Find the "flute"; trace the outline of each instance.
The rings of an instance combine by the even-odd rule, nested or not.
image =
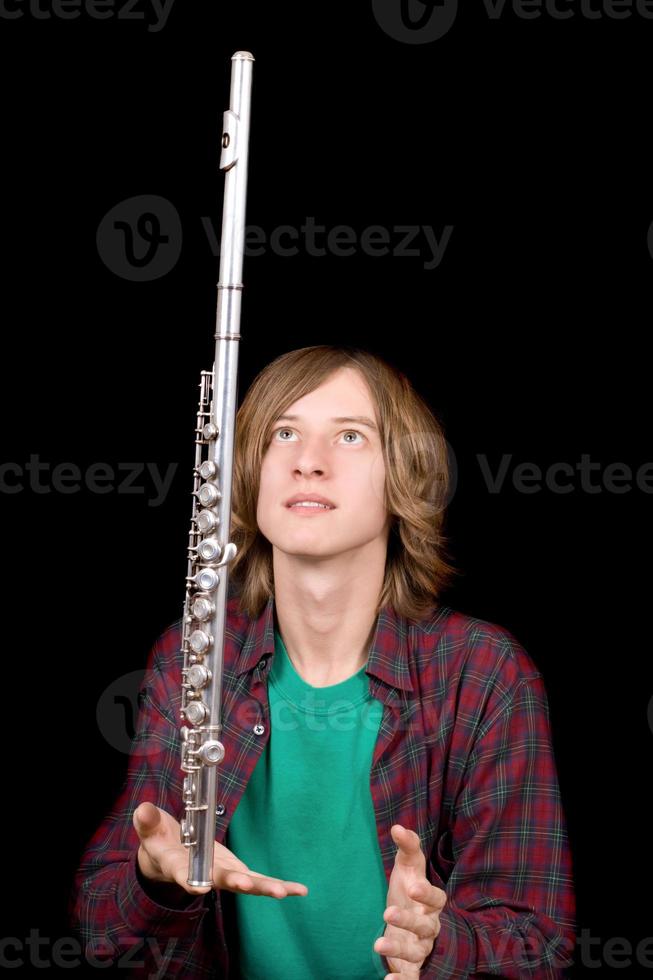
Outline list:
[[[189,851],[188,885],[212,886],[218,770],[226,752],[220,738],[222,730],[222,673],[228,589],[229,564],[236,555],[236,546],[227,540],[230,533],[234,435],[237,400],[243,256],[252,74],[254,58],[250,52],[238,51],[231,57],[232,66],[229,109],[224,112],[220,164],[225,176],[213,370],[201,374],[199,406],[195,432],[195,454],[193,500],[181,642],[183,656],[182,687],[181,769],[185,774],[183,784],[184,816],[181,821],[181,841]]]

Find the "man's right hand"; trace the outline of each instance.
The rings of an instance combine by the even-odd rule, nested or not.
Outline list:
[[[167,812],[149,802],[142,802],[133,812],[133,823],[139,837],[138,863],[141,873],[149,880],[162,883],[176,883],[189,894],[206,894],[211,888],[187,885],[189,861],[189,851],[181,842],[181,830],[179,822]],[[306,895],[309,889],[301,883],[274,878],[252,871],[227,848],[215,841],[214,846],[213,880],[215,888],[244,894],[263,895],[280,899],[292,895]]]

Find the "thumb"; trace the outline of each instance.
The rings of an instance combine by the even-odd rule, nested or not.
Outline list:
[[[157,828],[161,820],[159,809],[153,804],[149,802],[142,802],[136,809],[133,814],[133,824],[140,838],[142,839],[151,835]]]

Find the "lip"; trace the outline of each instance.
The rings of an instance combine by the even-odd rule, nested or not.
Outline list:
[[[303,501],[309,501],[327,505],[329,509],[335,509],[336,505],[330,500],[322,495],[311,493],[299,493],[294,495],[286,501],[284,506],[288,509],[291,509],[293,504]],[[295,510],[304,513],[324,513],[325,511],[319,508],[298,508]]]

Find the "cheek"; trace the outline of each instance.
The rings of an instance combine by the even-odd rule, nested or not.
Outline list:
[[[369,472],[369,485],[371,498],[374,506],[380,509],[385,509],[385,466],[382,453],[378,453],[372,462]]]
[[[272,505],[269,496],[259,490],[259,494],[256,512],[256,524],[260,531],[267,537],[271,533],[275,523],[272,511]]]
[[[260,473],[257,506],[257,514],[271,514],[275,506],[281,499],[282,492],[278,475],[276,471],[278,468],[274,466],[270,460],[264,458],[262,462]]]
[[[266,477],[266,473],[265,464],[263,464],[261,468],[259,483],[257,502],[257,514],[260,514],[266,505],[266,501],[269,495],[268,486],[268,481]]]
[[[261,465],[259,483],[259,501],[263,498],[269,496],[273,485],[274,479],[273,481],[274,468],[271,466],[268,458],[264,457]]]

